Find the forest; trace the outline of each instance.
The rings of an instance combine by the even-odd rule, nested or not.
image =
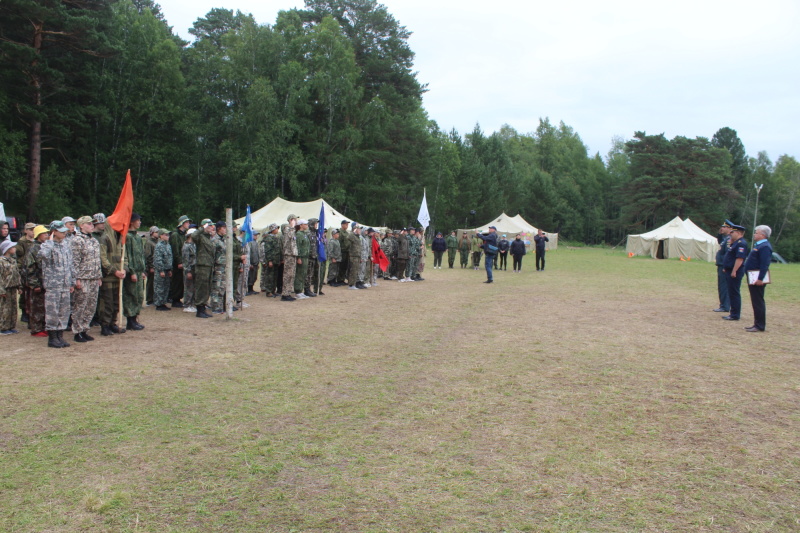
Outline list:
[[[726,217],[752,228],[757,204],[758,222],[773,227],[772,245],[788,260],[800,261],[800,163],[785,153],[773,162],[765,152],[748,155],[736,131],[723,125],[708,137],[674,137],[635,130],[629,139],[609,138],[610,152],[591,154],[571,126],[542,117],[536,131],[518,132],[511,124],[489,134],[476,125],[471,132],[442,131],[422,106],[425,87],[416,77],[408,30],[375,0],[306,0],[304,8],[280,11],[273,24],[261,24],[243,12],[215,8],[193,23],[191,43],[179,38],[152,0],[3,0],[0,7],[0,195],[8,213],[39,221],[113,210],[127,169],[131,169],[137,210],[148,224],[171,226],[181,213],[194,218],[221,218],[226,206],[242,217],[248,204],[259,208],[277,195],[297,202],[322,197],[350,217],[394,228],[414,223],[424,188],[434,228],[441,230],[483,224],[505,210],[573,243],[616,245],[628,234],[649,230],[677,216],[689,217],[712,235]],[[755,183],[764,185],[756,202]]]

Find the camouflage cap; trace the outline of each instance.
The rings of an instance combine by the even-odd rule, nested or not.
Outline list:
[[[168,235],[170,231],[164,228],[160,228],[158,231],[159,236]]]
[[[82,226],[83,224],[92,223],[93,219],[89,216],[81,216],[77,221],[77,226]]]
[[[317,218],[310,218],[309,220],[308,218],[308,223],[311,224],[319,222],[319,219]]]
[[[102,213],[97,213],[93,215],[93,223],[98,224],[107,222],[106,221],[106,216]]]
[[[151,228],[150,226],[148,233],[151,234],[155,232],[158,232],[159,230],[158,226],[152,226]]]
[[[182,226],[186,221],[191,222],[191,219],[186,215],[182,215],[178,220],[178,222],[177,227],[178,227]]]
[[[401,230],[400,229],[396,229],[392,232],[395,234],[400,234],[401,232]]]
[[[298,219],[299,217],[294,214],[289,214],[287,218],[287,221],[290,221],[294,219]]]
[[[213,221],[210,219],[206,218],[202,220],[201,225],[202,226],[204,226],[213,225]]]
[[[334,229],[331,230],[331,234],[333,235],[338,234],[340,233],[339,229],[334,228]]]
[[[267,232],[271,233],[279,228],[278,224],[274,223],[270,223],[267,229]]]
[[[63,221],[57,220],[58,221],[53,221],[50,226],[50,229],[56,231],[63,233],[65,233],[69,231],[69,230]]]

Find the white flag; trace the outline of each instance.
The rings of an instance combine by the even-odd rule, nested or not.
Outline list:
[[[418,216],[418,220],[422,225],[426,230],[430,223],[430,217],[427,205],[426,194],[424,190],[422,202]]]

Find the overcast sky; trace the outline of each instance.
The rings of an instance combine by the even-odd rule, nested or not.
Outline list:
[[[712,137],[719,128],[727,126],[737,130],[749,156],[765,150],[774,162],[782,153],[800,157],[800,3],[796,0],[677,0],[665,1],[619,0],[567,0],[548,2],[529,0],[389,0],[382,2],[399,22],[412,32],[409,45],[416,55],[415,66],[420,82],[428,85],[423,106],[444,131],[454,128],[462,135],[471,132],[477,123],[487,135],[507,123],[521,133],[534,132],[541,116],[573,127],[590,150],[605,156],[615,135],[629,140],[637,129],[652,134]],[[278,11],[304,6],[301,0],[156,0],[174,31],[189,41],[188,27],[215,6],[252,13],[259,24],[274,24]]]

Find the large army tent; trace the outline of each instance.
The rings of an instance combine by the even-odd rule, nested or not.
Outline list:
[[[711,262],[715,260],[715,253],[719,246],[716,238],[705,232],[689,219],[683,220],[679,217],[675,217],[674,219],[660,227],[644,234],[634,235],[628,235],[627,240],[626,251],[635,255],[649,255],[654,258],[663,259],[683,257],[695,259],[700,259]]]
[[[266,228],[271,223],[282,224],[287,222],[287,218],[291,213],[303,219],[319,218],[321,206],[325,207],[325,222],[326,228],[339,228],[342,220],[354,221],[353,219],[344,215],[322,199],[306,202],[293,202],[277,197],[273,201],[258,210],[251,213],[252,226],[256,229]],[[239,224],[243,223],[244,217],[235,220]],[[358,221],[358,225],[365,225]],[[381,229],[375,226],[376,229]]]
[[[458,239],[465,232],[470,233],[488,231],[490,226],[495,226],[499,235],[506,234],[510,241],[519,233],[523,234],[523,238],[529,246],[533,239],[533,236],[538,233],[538,229],[529,223],[519,214],[512,218],[503,212],[500,216],[486,224],[477,228],[469,229],[460,229],[458,232]],[[558,233],[546,233],[549,240],[546,244],[546,250],[552,250],[557,248],[558,242]]]

